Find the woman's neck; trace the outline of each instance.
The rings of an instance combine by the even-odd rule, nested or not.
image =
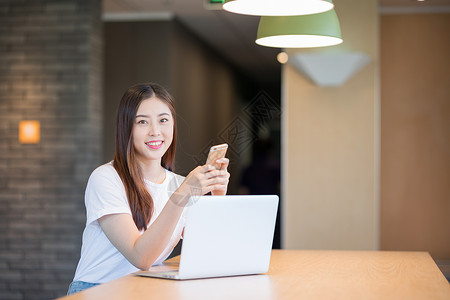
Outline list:
[[[154,161],[143,162],[139,161],[139,165],[141,169],[143,178],[150,181],[154,183],[158,183],[158,184],[163,182],[165,178],[165,173],[164,169],[161,165],[161,162],[156,160]]]

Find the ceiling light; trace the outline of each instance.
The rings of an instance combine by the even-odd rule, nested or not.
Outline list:
[[[304,48],[330,46],[339,44],[343,42],[338,18],[334,10],[331,10],[326,12],[318,14],[297,16],[262,16],[260,20],[257,35],[256,43],[263,46],[282,48]]]
[[[227,11],[239,14],[265,16],[281,16],[302,15],[313,14],[327,11],[333,9],[334,5],[331,0],[226,0],[222,8]]]

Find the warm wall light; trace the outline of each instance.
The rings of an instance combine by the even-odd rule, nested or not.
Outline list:
[[[40,142],[40,122],[38,121],[32,120],[29,120],[25,121],[21,121],[19,124],[19,142],[22,144],[36,144]]]

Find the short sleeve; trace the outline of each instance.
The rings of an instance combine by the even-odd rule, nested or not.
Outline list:
[[[87,225],[106,215],[113,214],[124,213],[132,215],[128,202],[124,186],[117,172],[111,164],[105,164],[105,165],[98,167],[91,175],[88,181],[85,193],[85,201],[87,216]]]

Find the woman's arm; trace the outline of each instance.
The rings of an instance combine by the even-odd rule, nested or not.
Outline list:
[[[146,231],[141,235],[134,222],[131,215],[127,214],[114,214],[106,215],[98,219],[100,225],[105,234],[113,245],[126,257],[128,261],[138,268],[144,270],[149,269],[166,247],[176,227],[184,208],[189,200],[190,196],[196,196],[203,195],[214,190],[226,191],[229,175],[226,170],[216,170],[213,166],[205,165],[196,168],[188,175],[184,181],[171,197],[163,209],[158,217]]]
[[[127,214],[115,214],[103,216],[98,221],[105,234],[113,245],[126,257],[128,261],[136,267],[142,270],[148,270],[160,255],[167,245],[177,224],[183,210],[183,207],[178,206],[169,200],[163,210],[158,217],[146,231],[141,235],[135,224],[131,215]]]

